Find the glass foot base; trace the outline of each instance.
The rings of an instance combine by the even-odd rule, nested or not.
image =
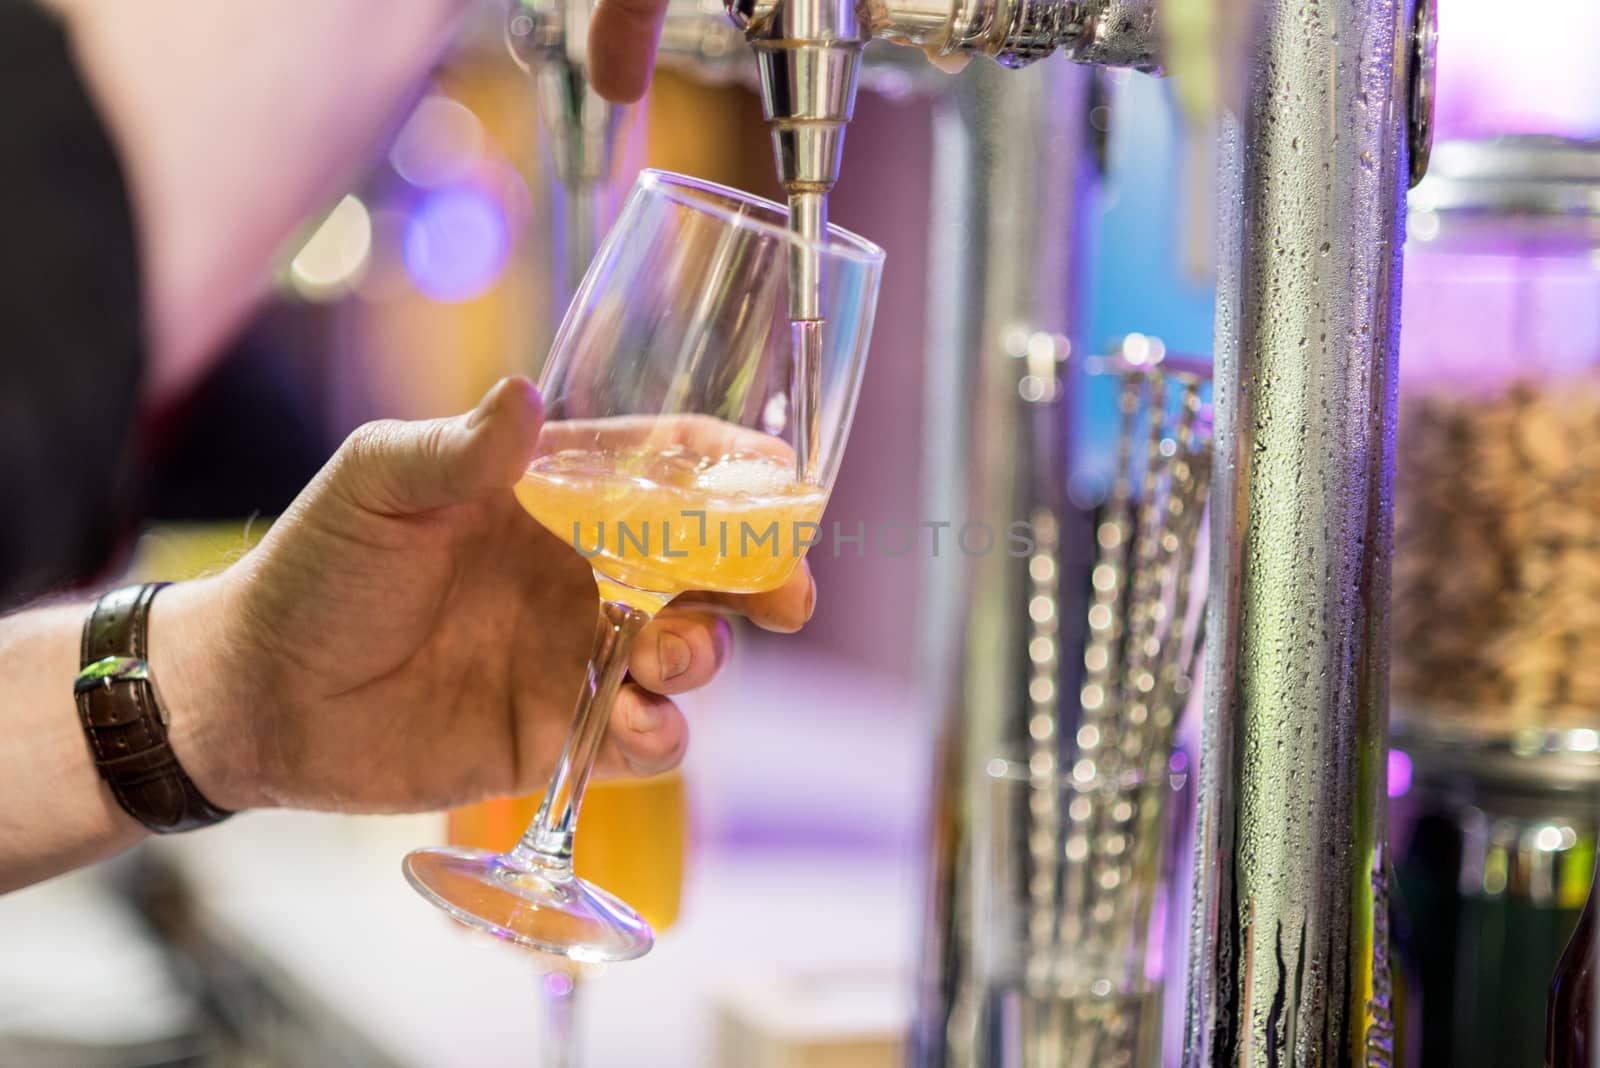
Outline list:
[[[654,945],[652,928],[630,907],[612,895],[580,879],[568,869],[520,864],[511,856],[486,851],[443,847],[414,850],[401,864],[408,882],[423,896],[463,924],[532,949],[585,962],[621,961],[642,956]]]

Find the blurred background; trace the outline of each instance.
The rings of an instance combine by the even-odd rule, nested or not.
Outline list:
[[[739,655],[713,688],[685,700],[696,737],[681,779],[606,799],[605,837],[654,851],[658,864],[614,876],[666,933],[647,959],[585,974],[577,1006],[584,1064],[661,1066],[752,1065],[759,1035],[813,1036],[839,1059],[804,1064],[893,1065],[909,1010],[919,930],[932,711],[920,702],[915,632],[925,554],[855,556],[812,555],[821,593],[814,622],[798,637],[741,632]],[[402,883],[400,856],[448,833],[447,816],[354,818],[259,812],[202,834],[147,845],[105,866],[0,898],[0,1065],[505,1065],[534,1063],[544,974],[531,958],[457,929]],[[160,429],[151,520],[130,570],[169,578],[221,566],[257,538],[353,427],[375,417],[422,418],[464,412],[501,375],[536,372],[553,331],[550,184],[527,76],[508,60],[498,6],[485,4],[364,181],[316,219],[286,256],[275,294],[215,373]],[[1406,710],[1448,705],[1486,733],[1556,723],[1555,760],[1599,749],[1600,705],[1542,651],[1581,663],[1600,622],[1561,631],[1439,633],[1455,597],[1424,563],[1407,565],[1406,530],[1465,525],[1530,504],[1490,479],[1470,499],[1448,490],[1463,454],[1430,459],[1430,442],[1464,434],[1490,453],[1526,422],[1567,427],[1548,481],[1566,487],[1599,436],[1600,416],[1529,414],[1515,388],[1589,375],[1600,352],[1600,247],[1579,222],[1556,256],[1523,241],[1465,248],[1415,199],[1402,352],[1407,399],[1428,408],[1413,447],[1403,439],[1396,621],[1396,719],[1411,731],[1391,762],[1397,850],[1407,856],[1416,822],[1433,829],[1404,883],[1448,912],[1448,928],[1401,921],[1430,1023],[1411,1032],[1434,1043],[1425,1063],[1462,1065],[1452,970],[1495,971],[1524,937],[1545,947],[1518,981],[1539,991],[1590,887],[1595,823],[1590,770],[1555,802],[1537,796],[1546,763],[1487,781],[1434,736],[1447,714]],[[861,94],[833,218],[888,250],[880,313],[855,428],[827,520],[919,521],[932,105],[924,98]],[[1088,339],[1099,348],[1133,332],[1161,338],[1171,352],[1208,354],[1212,330],[1210,133],[1186,129],[1163,82],[1123,73],[1106,78],[1107,170],[1097,198]],[[1600,137],[1600,13],[1585,0],[1543,4],[1562,35],[1510,35],[1491,0],[1446,4],[1440,59],[1438,136],[1443,142],[1522,134]],[[665,167],[777,197],[767,132],[754,94],[663,71],[627,123],[622,187],[641,166]],[[1081,412],[1078,482],[1091,500],[1109,476],[1114,406],[1091,389]],[[1600,537],[1585,527],[1540,572],[1553,585],[1585,570]],[[1417,542],[1411,557],[1509,552],[1503,534],[1462,535],[1446,549]],[[1597,507],[1586,498],[1545,496],[1538,532]],[[1493,650],[1505,668],[1475,690],[1445,683]],[[456,838],[493,835],[505,811],[456,815]],[[1542,895],[1529,856],[1557,857]],[[1558,682],[1533,683],[1515,666],[1531,659]],[[1497,1052],[1477,1064],[1535,1063]]]

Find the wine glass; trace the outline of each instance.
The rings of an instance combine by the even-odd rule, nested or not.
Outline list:
[[[567,740],[533,822],[509,852],[443,847],[416,850],[402,864],[410,885],[460,922],[536,950],[593,962],[635,958],[651,948],[652,929],[631,906],[574,874],[572,859],[577,816],[636,634],[672,598],[684,592],[753,593],[781,587],[815,540],[857,400],[882,269],[883,250],[835,226],[818,242],[791,233],[783,206],[731,189],[660,171],[643,172],[590,268],[562,324],[540,382],[547,412],[536,455],[514,492],[526,511],[592,563],[601,602],[596,637]],[[797,368],[788,313],[791,263],[820,279],[824,319],[806,328],[820,350]],[[793,438],[801,426],[809,428],[803,448]],[[796,453],[806,456],[803,478],[797,472]]]

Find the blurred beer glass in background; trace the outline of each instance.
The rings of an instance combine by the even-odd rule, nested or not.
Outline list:
[[[684,776],[680,770],[651,778],[595,781],[585,794],[583,834],[578,837],[574,856],[577,874],[631,903],[658,934],[671,929],[678,917],[688,843],[688,806]],[[502,852],[513,847],[537,811],[542,795],[489,801],[455,810],[449,814],[449,845]]]

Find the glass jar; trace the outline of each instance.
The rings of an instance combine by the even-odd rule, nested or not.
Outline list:
[[[1394,841],[1402,850],[1400,882],[1422,980],[1421,1063],[1460,1066],[1540,1063],[1544,1047],[1545,1005],[1551,976],[1589,892],[1600,811],[1600,145],[1535,136],[1437,146],[1429,176],[1410,196],[1400,365],[1391,688],[1396,751],[1390,762]]]

